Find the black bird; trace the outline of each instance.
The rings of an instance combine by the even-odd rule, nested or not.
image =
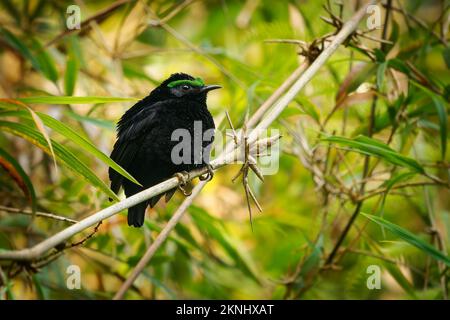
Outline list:
[[[177,73],[172,75],[146,97],[138,102],[123,115],[117,126],[117,139],[110,157],[131,174],[143,187],[136,184],[123,177],[113,169],[109,167],[109,177],[111,181],[111,188],[116,194],[122,185],[127,197],[131,196],[143,190],[159,183],[173,176],[177,173],[190,170],[208,165],[210,148],[213,138],[213,134],[209,141],[201,141],[200,149],[203,155],[200,159],[192,153],[189,157],[188,163],[179,163],[171,158],[172,150],[180,141],[172,141],[172,133],[177,129],[187,129],[191,137],[191,150],[197,150],[194,145],[194,122],[198,121],[201,121],[201,132],[196,131],[195,135],[203,134],[208,130],[214,130],[215,126],[211,115],[207,108],[206,100],[208,91],[220,88],[216,85],[205,85],[202,80],[183,73]],[[163,194],[161,194],[128,209],[128,225],[138,227],[143,225],[146,210],[147,206],[153,207]],[[176,189],[166,192],[166,201],[168,201]],[[199,122],[195,128],[199,128]]]

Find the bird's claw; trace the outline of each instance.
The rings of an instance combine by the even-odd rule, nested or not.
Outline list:
[[[193,193],[191,192],[186,190],[185,188],[189,179],[189,173],[186,171],[181,171],[183,172],[178,172],[173,175],[178,179],[180,184],[179,184],[178,188],[185,196],[189,196]]]
[[[211,165],[209,164],[207,164],[206,167],[208,171],[206,174],[202,175],[199,176],[199,180],[202,181],[208,181],[212,180],[212,179],[214,175],[214,171]]]

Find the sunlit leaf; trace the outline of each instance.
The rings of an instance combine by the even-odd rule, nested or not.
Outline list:
[[[433,94],[431,97],[436,108],[439,119],[440,132],[441,144],[441,152],[442,160],[445,160],[447,144],[447,123],[448,119],[447,110],[440,98]]]
[[[32,39],[32,47],[35,53],[35,56],[39,64],[40,68],[39,68],[45,77],[55,83],[58,79],[58,74],[55,63],[52,58],[47,51],[40,43],[37,39]]]
[[[29,61],[36,70],[40,70],[40,66],[38,61],[34,56],[32,53],[24,43],[12,33],[6,29],[1,27],[0,28],[0,34],[7,43],[21,54],[25,59]]]
[[[233,245],[228,239],[225,233],[225,230],[218,225],[217,221],[211,216],[203,209],[192,205],[189,209],[193,220],[201,232],[205,233],[218,242],[221,246],[234,261],[237,268],[257,282],[260,282],[259,278],[253,270],[246,258],[245,259],[243,255],[238,248]]]
[[[377,86],[378,90],[381,90],[383,85],[385,73],[387,65],[387,63],[385,62],[378,64],[377,73]]]
[[[407,293],[413,298],[416,299],[418,298],[414,291],[414,289],[412,285],[399,269],[399,267],[393,264],[388,262],[384,262],[383,264],[389,273],[395,280],[405,291]]]
[[[139,99],[133,98],[111,97],[85,97],[63,96],[42,96],[40,97],[35,97],[17,98],[20,102],[31,104],[93,104],[100,103],[123,102],[134,102]]]
[[[72,96],[73,94],[77,78],[78,72],[78,62],[75,58],[69,57],[66,62],[66,67],[64,81],[65,94],[68,96]]]
[[[392,232],[394,234],[401,238],[408,243],[416,247],[433,258],[444,263],[448,266],[450,266],[450,258],[438,250],[433,246],[418,237],[409,231],[397,225],[382,218],[372,215],[360,213],[372,221]]]
[[[365,82],[369,81],[370,77],[374,74],[376,69],[376,65],[372,63],[366,64],[361,64],[355,67],[348,73],[346,77],[343,81],[340,87],[336,96],[336,104],[340,105],[350,93],[356,90],[359,86]]]
[[[93,171],[82,162],[71,152],[65,147],[54,141],[52,143],[56,157],[61,163],[78,174],[89,182],[95,187],[102,191],[110,197],[116,200],[119,200],[116,194],[100,179],[97,176]],[[50,151],[43,135],[27,126],[22,124],[4,121],[0,121],[0,128],[5,131],[21,137],[25,139],[40,148],[50,155]]]
[[[295,100],[299,103],[304,112],[310,116],[318,123],[320,122],[320,116],[318,112],[319,108],[306,97],[302,96],[297,96]]]
[[[12,104],[16,106],[27,110],[31,116],[37,128],[41,133],[44,137],[48,144],[51,156],[54,162],[56,169],[56,159],[54,153],[52,144],[50,138],[46,129],[40,117],[30,108],[26,105],[19,101],[11,99],[1,99],[0,97],[0,103],[3,103]]]
[[[321,139],[325,141],[341,145],[350,147],[354,150],[361,153],[372,156],[375,156],[393,164],[408,168],[412,170],[420,173],[424,173],[423,167],[415,160],[411,158],[404,156],[392,149],[388,146],[382,142],[375,139],[360,135],[353,139],[337,136],[332,136]]]
[[[61,122],[45,114],[39,112],[35,114],[42,120],[45,125],[67,138],[74,142],[77,146],[83,149],[91,154],[100,160],[123,176],[136,184],[140,185],[140,183],[129,174],[129,173],[101,151],[86,138],[77,133],[77,132],[68,126]],[[20,111],[3,112],[0,116],[16,116],[24,118],[29,118],[28,114]]]
[[[444,49],[442,53],[444,60],[448,69],[450,69],[450,47],[449,49],[448,47]]]
[[[115,130],[116,126],[114,122],[112,121],[100,118],[93,118],[95,117],[81,115],[77,113],[73,112],[69,110],[65,110],[64,114],[71,118],[81,122],[88,123],[108,130],[113,131]]]
[[[4,150],[0,147],[0,165],[10,176],[16,183],[23,192],[27,198],[29,202],[32,209],[33,213],[35,213],[37,204],[36,195],[33,185],[29,177],[25,172],[21,166],[15,159],[14,157],[9,154]]]

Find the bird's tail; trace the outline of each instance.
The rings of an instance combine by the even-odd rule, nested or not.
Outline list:
[[[146,209],[148,205],[148,201],[144,201],[128,209],[128,226],[141,227],[144,222]],[[143,190],[143,188],[131,182],[126,181],[123,186],[126,196],[129,197]]]
[[[128,224],[129,226],[140,227],[143,225],[147,206],[147,201],[138,204],[128,209]]]

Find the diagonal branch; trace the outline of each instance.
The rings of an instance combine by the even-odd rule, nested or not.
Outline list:
[[[122,285],[116,294],[113,299],[116,300],[122,299],[127,290],[132,286],[134,282],[145,267],[154,255],[157,250],[167,238],[172,230],[173,230],[195,198],[201,191],[205,185],[206,185],[207,181],[202,181],[197,185],[196,185],[192,191],[192,194],[183,201],[183,202],[173,215],[167,224],[164,228],[158,235],[154,242],[150,246],[140,260],[131,274]]]

